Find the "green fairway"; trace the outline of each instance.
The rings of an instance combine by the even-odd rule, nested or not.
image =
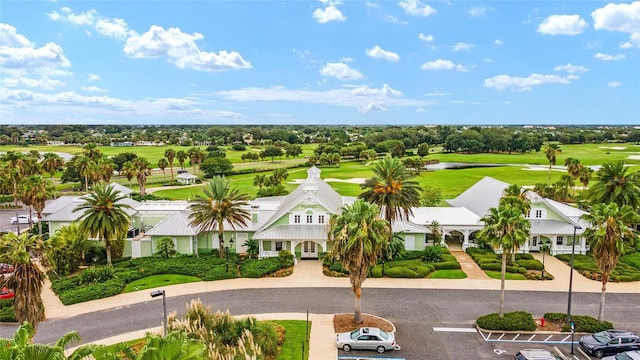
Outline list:
[[[165,286],[185,283],[202,281],[199,277],[175,274],[161,274],[159,275],[154,275],[143,278],[130,283],[126,285],[123,292],[125,293]]]

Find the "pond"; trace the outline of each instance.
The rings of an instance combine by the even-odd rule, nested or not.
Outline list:
[[[494,164],[490,163],[458,162],[438,162],[440,163],[429,164],[424,166],[425,169],[431,171],[435,170],[456,169],[476,168],[483,167],[488,167],[511,166],[523,166],[522,164],[518,165],[519,164]]]

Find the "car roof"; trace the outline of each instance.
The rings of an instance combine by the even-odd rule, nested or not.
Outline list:
[[[609,330],[603,331],[606,333],[611,337],[613,338],[622,337],[638,337],[636,334],[630,331],[624,330],[617,330],[611,329],[613,330]]]
[[[543,349],[525,349],[518,352],[521,354],[528,360],[555,360],[557,359],[552,353],[547,350]]]
[[[381,329],[373,327],[363,327],[359,329],[362,334],[374,334],[372,335],[380,334],[381,330]]]

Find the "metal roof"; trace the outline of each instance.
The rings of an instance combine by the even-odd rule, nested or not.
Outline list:
[[[311,240],[322,241],[327,240],[328,229],[326,225],[305,225],[278,225],[268,229],[260,231],[253,235],[252,239],[263,240]]]
[[[189,225],[190,221],[186,212],[176,212],[149,230],[145,232],[145,235],[154,236],[195,236],[199,233],[197,228]]]
[[[557,220],[533,219],[529,219],[531,226],[530,233],[533,235],[539,234],[542,235],[566,235],[573,234],[574,228],[573,224]],[[581,230],[576,230],[576,234],[579,235],[583,233],[586,229],[584,226]]]
[[[47,215],[43,217],[43,221],[71,222],[75,221],[81,217],[83,213],[82,211],[73,211],[77,208],[85,201],[82,197],[78,197],[69,203],[65,206],[53,213]],[[122,198],[119,203],[125,204],[130,206],[132,208],[125,208],[124,211],[130,216],[134,216],[137,212],[136,208],[140,206],[141,203],[137,201],[130,198]]]
[[[411,216],[409,220],[413,223],[428,226],[434,221],[437,221],[440,226],[474,225],[482,225],[482,223],[479,216],[465,207],[419,207],[413,209],[413,216]]]
[[[464,207],[470,210],[477,215],[481,217],[487,214],[492,207],[497,207],[500,199],[503,196],[505,189],[509,187],[509,184],[487,176],[476,183],[457,197],[455,199],[447,200],[449,204],[455,207]]]

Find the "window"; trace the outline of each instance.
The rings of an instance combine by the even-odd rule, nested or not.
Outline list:
[[[323,224],[325,223],[325,215],[319,215],[318,218],[318,223]]]
[[[563,236],[557,236],[556,239],[556,245],[563,245]]]
[[[537,246],[537,242],[538,240],[537,236],[534,236],[532,240],[532,246],[535,246],[533,247]]]
[[[301,216],[299,215],[294,215],[294,223],[300,223],[301,221]]]
[[[543,212],[543,211],[539,209],[535,211],[535,217],[538,218],[542,218]]]
[[[313,223],[313,215],[306,215],[306,223],[309,224]]]
[[[275,250],[278,251],[282,251],[283,249],[283,243],[281,242],[276,242],[275,245]]]

